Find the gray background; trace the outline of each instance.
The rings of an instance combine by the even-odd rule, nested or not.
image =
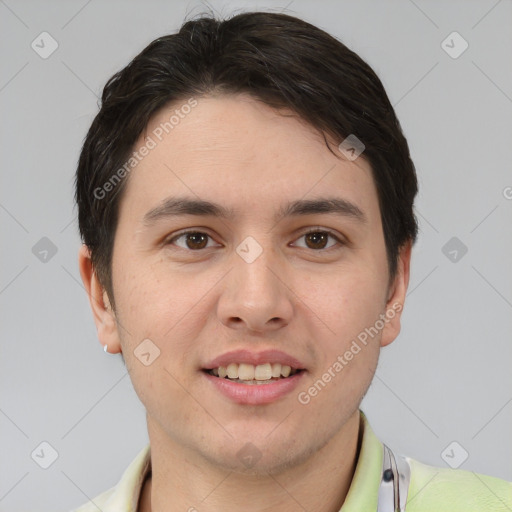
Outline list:
[[[105,355],[99,343],[77,267],[78,234],[73,205],[73,176],[83,136],[97,111],[97,97],[107,79],[157,36],[176,31],[186,15],[198,14],[209,6],[224,16],[239,10],[275,10],[303,17],[338,37],[370,63],[382,79],[407,135],[422,187],[416,206],[422,232],[413,254],[412,278],[400,338],[383,352],[377,374],[363,407],[379,437],[398,451],[436,466],[461,463],[466,449],[469,455],[460,467],[512,480],[512,313],[512,179],[512,1],[465,1],[371,1],[213,2],[32,1],[0,0],[0,20],[2,72],[0,79],[1,156],[0,222],[3,236],[0,293],[2,340],[0,366],[0,430],[1,438],[0,511],[68,511],[116,483],[122,472],[147,441],[144,411],[135,394],[119,356]],[[469,43],[469,48],[455,60],[446,53],[441,42],[455,30]],[[46,30],[60,45],[51,56],[43,60],[30,46]],[[36,464],[50,461],[51,450],[32,452],[45,440],[58,452],[58,459],[46,470]],[[31,251],[43,236],[49,238],[58,251],[42,260],[45,241]],[[442,249],[453,236],[459,245]],[[453,51],[461,48],[460,41],[448,42]],[[461,243],[469,250],[462,257]]]

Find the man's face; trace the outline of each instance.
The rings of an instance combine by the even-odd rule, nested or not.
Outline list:
[[[374,373],[380,345],[396,336],[396,318],[382,327],[378,317],[392,307],[387,260],[377,195],[369,164],[361,157],[352,162],[329,152],[321,135],[295,116],[284,116],[248,96],[223,96],[215,98],[197,98],[197,104],[159,141],[154,132],[181,104],[163,109],[151,121],[145,133],[157,144],[132,172],[120,206],[112,263],[113,287],[120,344],[136,391],[146,408],[149,428],[164,434],[169,441],[210,462],[229,469],[244,469],[244,444],[253,443],[261,457],[253,470],[274,471],[302,460],[334,438],[358,412],[358,407]],[[247,378],[253,369],[268,380],[268,367],[286,373],[286,363],[299,371],[294,375],[258,385],[227,381],[212,374],[231,364],[244,363],[239,377]],[[226,215],[221,217],[208,209],[171,208],[171,200],[211,202]],[[146,362],[155,356],[153,343],[161,353],[148,367],[136,356],[137,348],[146,339]],[[374,327],[366,343],[353,343],[364,330]],[[142,135],[134,149],[149,142]],[[182,235],[187,229],[196,234]],[[316,384],[317,392],[307,390]],[[353,358],[343,357],[350,350]]]

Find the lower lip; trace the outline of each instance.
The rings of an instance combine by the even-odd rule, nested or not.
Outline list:
[[[209,381],[214,385],[216,389],[236,403],[248,405],[261,405],[274,402],[292,392],[297,386],[305,371],[303,370],[294,375],[274,381],[268,384],[256,384],[252,385],[233,382],[225,378],[221,378],[211,375],[204,371],[202,372]]]

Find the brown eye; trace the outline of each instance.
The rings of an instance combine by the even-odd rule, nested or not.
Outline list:
[[[296,246],[308,249],[317,250],[328,249],[336,245],[340,246],[344,245],[340,239],[332,233],[328,231],[316,230],[311,230],[300,237],[293,245]]]
[[[326,246],[328,239],[329,235],[324,232],[315,232],[305,235],[306,244],[309,248],[314,249],[322,249]]]
[[[189,231],[181,234],[171,239],[168,243],[171,245],[175,245],[183,249],[194,250],[200,250],[211,246],[211,238],[208,234],[201,232]]]
[[[186,240],[186,244],[189,249],[201,249],[207,246],[208,240],[208,236],[203,233],[190,233],[185,236]]]

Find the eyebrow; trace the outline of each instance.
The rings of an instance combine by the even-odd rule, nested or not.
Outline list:
[[[190,215],[199,216],[209,216],[227,219],[235,216],[233,210],[209,201],[195,199],[170,197],[164,200],[161,204],[150,210],[144,215],[143,222],[147,227],[160,220],[176,216]],[[276,214],[276,222],[286,217],[301,216],[317,214],[334,214],[348,217],[363,223],[367,221],[365,214],[356,204],[341,198],[319,198],[310,200],[297,200],[281,207]]]

